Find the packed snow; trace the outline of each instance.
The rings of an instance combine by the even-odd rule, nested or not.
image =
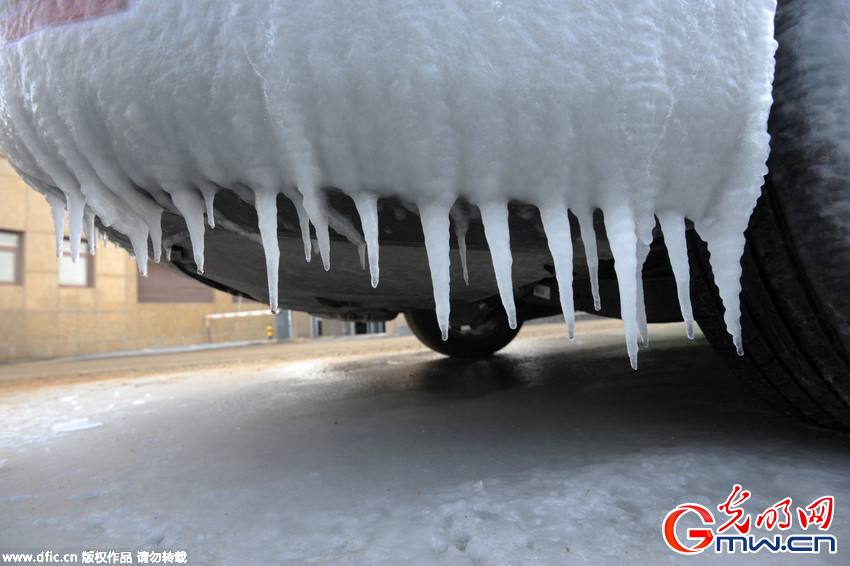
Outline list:
[[[741,508],[754,517],[785,497],[793,498],[792,511],[828,494],[837,498],[834,519],[827,533],[838,539],[838,554],[797,555],[767,551],[733,555],[709,551],[685,559],[696,564],[847,565],[846,545],[850,543],[850,440],[846,435],[807,427],[765,405],[730,374],[702,338],[688,342],[680,325],[653,327],[654,347],[644,354],[640,374],[610,360],[622,346],[617,323],[595,332],[580,324],[573,349],[562,348],[567,333],[561,325],[546,339],[514,341],[501,355],[484,361],[456,362],[424,350],[393,353],[382,346],[364,354],[333,358],[330,345],[320,359],[268,363],[50,387],[0,395],[0,550],[187,551],[190,565],[296,564],[311,565],[682,564],[683,558],[664,544],[661,521],[677,506],[690,501],[715,510],[739,483],[753,495]],[[781,534],[755,528],[758,537]],[[119,372],[129,362],[114,360]]]
[[[445,335],[449,318],[449,241],[452,228],[462,237],[466,218],[451,211],[461,196],[480,209],[502,301],[511,325],[516,325],[506,204],[513,199],[539,207],[558,272],[567,320],[572,321],[570,210],[579,218],[588,259],[595,257],[591,212],[601,208],[616,265],[628,353],[635,367],[639,337],[647,341],[640,275],[658,217],[671,249],[683,315],[690,320],[683,224],[689,218],[708,245],[729,331],[741,348],[738,295],[744,231],[762,184],[769,147],[766,126],[772,96],[774,0],[630,0],[486,1],[482,0],[398,1],[283,0],[271,2],[165,0],[75,1],[78,12],[62,13],[56,2],[0,2],[0,147],[23,178],[49,198],[58,227],[67,209],[74,257],[84,229],[95,242],[96,220],[127,235],[144,275],[150,249],[156,262],[161,258],[163,208],[178,212],[186,219],[199,272],[204,269],[204,216],[212,229],[215,191],[230,188],[256,207],[266,257],[270,305],[277,308],[279,258],[275,196],[283,192],[297,207],[309,262],[311,224],[325,269],[330,269],[329,226],[350,238],[367,257],[372,285],[379,285],[377,198],[395,196],[417,205],[422,222],[438,319]],[[336,187],[354,199],[364,233],[328,208],[323,189]]]

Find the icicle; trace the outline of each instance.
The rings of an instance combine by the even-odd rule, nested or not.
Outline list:
[[[311,262],[312,254],[312,246],[310,230],[310,220],[308,215],[305,210],[300,198],[293,198],[292,201],[296,209],[300,227],[305,257],[306,262]]]
[[[79,258],[81,240],[83,228],[84,220],[85,198],[78,191],[70,191],[66,193],[67,201],[68,218],[69,230],[69,239],[71,251],[72,262],[77,263]]]
[[[172,187],[164,186],[163,188],[170,194],[175,206],[185,220],[189,233],[193,249],[193,256],[198,274],[204,274],[204,236],[205,232],[204,219],[205,202],[196,192],[185,187]]]
[[[592,294],[594,302],[594,309],[597,311],[601,310],[601,302],[598,277],[598,254],[596,236],[592,212],[583,210],[573,211],[579,221],[581,238],[583,242],[590,280]]]
[[[435,303],[436,316],[443,340],[448,340],[450,305],[450,226],[449,215],[451,206],[439,201],[432,201],[419,206],[422,227],[431,276]]]
[[[218,187],[212,183],[201,183],[198,188],[203,196],[206,212],[207,222],[210,228],[215,228],[214,207],[214,200]]]
[[[255,192],[256,210],[258,217],[258,225],[263,244],[266,261],[269,298],[269,302],[272,312],[277,312],[278,306],[278,287],[279,247],[277,235],[277,193]]]
[[[372,287],[377,288],[379,280],[379,244],[378,237],[379,233],[377,207],[377,199],[375,196],[366,194],[356,194],[354,198],[355,205],[359,214],[368,252],[368,256]]]
[[[53,220],[55,237],[56,253],[57,257],[62,257],[63,253],[64,228],[65,222],[65,203],[63,199],[52,193],[44,193],[50,207]]]
[[[140,275],[147,278],[148,272],[147,264],[148,262],[148,241],[149,233],[146,224],[139,218],[134,216],[129,219],[129,225],[119,227],[130,239],[133,251]]]
[[[481,215],[486,237],[490,250],[498,287],[503,306],[507,315],[510,328],[514,329],[517,325],[516,311],[513,293],[511,268],[512,264],[512,257],[510,247],[510,240],[507,203],[503,201],[496,201],[480,205]]]
[[[161,221],[162,209],[158,208],[155,212],[151,214],[151,218],[145,220],[149,230],[149,233],[152,244],[154,262],[159,263],[161,259],[162,243],[162,234]]]
[[[632,368],[637,370],[638,346],[637,293],[635,282],[635,274],[638,270],[636,225],[630,210],[606,210],[604,220],[609,242],[614,258],[614,265],[617,277],[621,304],[621,315],[624,325],[627,349]]]
[[[284,187],[282,190],[283,194],[289,199],[295,208],[297,214],[302,241],[305,259],[306,262],[311,262],[313,252],[313,248],[311,239],[310,218],[304,206],[303,202],[304,196],[293,187]]]
[[[636,290],[637,318],[640,337],[645,347],[649,347],[649,336],[645,303],[644,296],[644,287],[642,277],[643,266],[650,252],[650,248],[653,241],[653,232],[656,226],[656,220],[653,214],[641,213],[636,220],[637,254],[637,267],[635,275],[636,281]]]
[[[740,318],[740,293],[741,289],[740,280],[742,272],[740,261],[745,244],[744,232],[732,233],[729,227],[720,227],[715,224],[701,225],[694,221],[697,231],[708,246],[709,260],[724,308],[724,319],[728,332],[733,338],[733,342],[739,356],[744,356]]]
[[[316,190],[308,190],[303,192],[303,205],[306,212],[315,229],[315,233],[318,241],[319,249],[324,269],[327,272],[330,268],[330,250],[329,225],[323,197],[319,195]]]
[[[95,255],[98,244],[98,230],[95,222],[96,218],[93,210],[87,206],[84,208],[84,229],[89,245],[89,252],[91,255]]]
[[[694,320],[689,290],[689,265],[684,216],[678,213],[669,211],[657,214],[664,236],[665,243],[677,286],[678,296],[681,312],[686,325],[686,331],[689,339],[694,339]]]
[[[567,210],[563,205],[553,204],[539,207],[541,218],[550,251],[555,265],[556,277],[559,286],[560,302],[567,326],[569,339],[574,340],[575,314],[573,292],[573,252],[570,223]]]
[[[459,251],[463,274],[463,278],[466,285],[469,285],[469,278],[467,256],[466,234],[469,226],[469,220],[467,215],[464,211],[460,211],[456,208],[452,209],[451,217],[454,221],[454,229]]]
[[[149,194],[140,191],[120,174],[113,175],[114,186],[108,187],[95,172],[86,167],[79,173],[80,181],[80,190],[86,201],[106,226],[113,226],[119,231],[135,238],[135,246],[141,245],[140,238],[127,232],[128,229],[137,230],[137,219],[145,225],[143,230],[146,241],[149,236],[152,243],[154,261],[159,263],[161,254],[162,230],[161,221],[162,209]],[[143,254],[146,271],[148,253]],[[129,225],[135,226],[129,229]]]
[[[635,277],[637,320],[639,335],[644,347],[649,347],[649,337],[642,276],[642,269],[650,250],[649,244],[643,242],[638,238],[636,252],[636,270]]]

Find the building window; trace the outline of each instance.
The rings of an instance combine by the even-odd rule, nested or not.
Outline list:
[[[15,285],[20,285],[22,282],[22,237],[20,233],[0,231],[0,284]]]
[[[63,242],[63,253],[59,260],[59,286],[84,287],[91,287],[93,284],[93,259],[90,255],[87,242],[83,241],[80,244],[80,249],[78,261],[76,263],[72,262],[70,241],[66,238]]]
[[[138,276],[137,296],[138,303],[149,303],[153,302],[166,303],[207,303],[213,301],[213,293],[211,288],[189,277],[172,271],[164,267],[149,262],[147,277]]]

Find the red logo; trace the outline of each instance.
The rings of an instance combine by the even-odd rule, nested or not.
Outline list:
[[[821,533],[829,529],[833,519],[835,501],[833,496],[820,497],[804,508],[797,508],[797,518],[801,531],[817,526],[815,533],[784,533],[792,528],[794,521],[791,498],[782,499],[756,515],[755,519],[743,509],[743,504],[750,499],[752,493],[736,483],[725,501],[716,507],[717,511],[728,519],[715,529],[716,517],[709,508],[695,503],[681,504],[667,514],[663,522],[662,531],[665,542],[672,550],[684,555],[698,554],[712,547],[715,553],[751,553],[767,550],[773,553],[818,553],[824,548],[831,554],[837,553],[837,541],[834,536]],[[698,521],[698,526],[686,528],[683,537],[678,523],[687,516],[690,522]],[[785,534],[770,534],[775,529]],[[764,532],[756,534],[754,528]]]
[[[714,541],[714,534],[711,529],[703,528],[691,528],[687,530],[687,539],[692,540],[698,540],[697,544],[689,547],[684,545],[678,538],[676,532],[677,523],[682,516],[690,512],[696,513],[702,521],[703,525],[713,525],[715,521],[713,516],[708,509],[698,504],[686,503],[679,506],[668,514],[665,518],[663,525],[664,538],[669,547],[682,554],[691,554],[700,553]]]

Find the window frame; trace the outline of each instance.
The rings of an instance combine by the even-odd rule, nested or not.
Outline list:
[[[0,281],[0,286],[22,286],[24,281],[23,261],[24,233],[13,230],[0,229],[0,233],[10,234],[18,237],[18,243],[16,247],[8,246],[0,244],[0,250],[5,251],[11,251],[14,255],[14,279],[11,281]]]

